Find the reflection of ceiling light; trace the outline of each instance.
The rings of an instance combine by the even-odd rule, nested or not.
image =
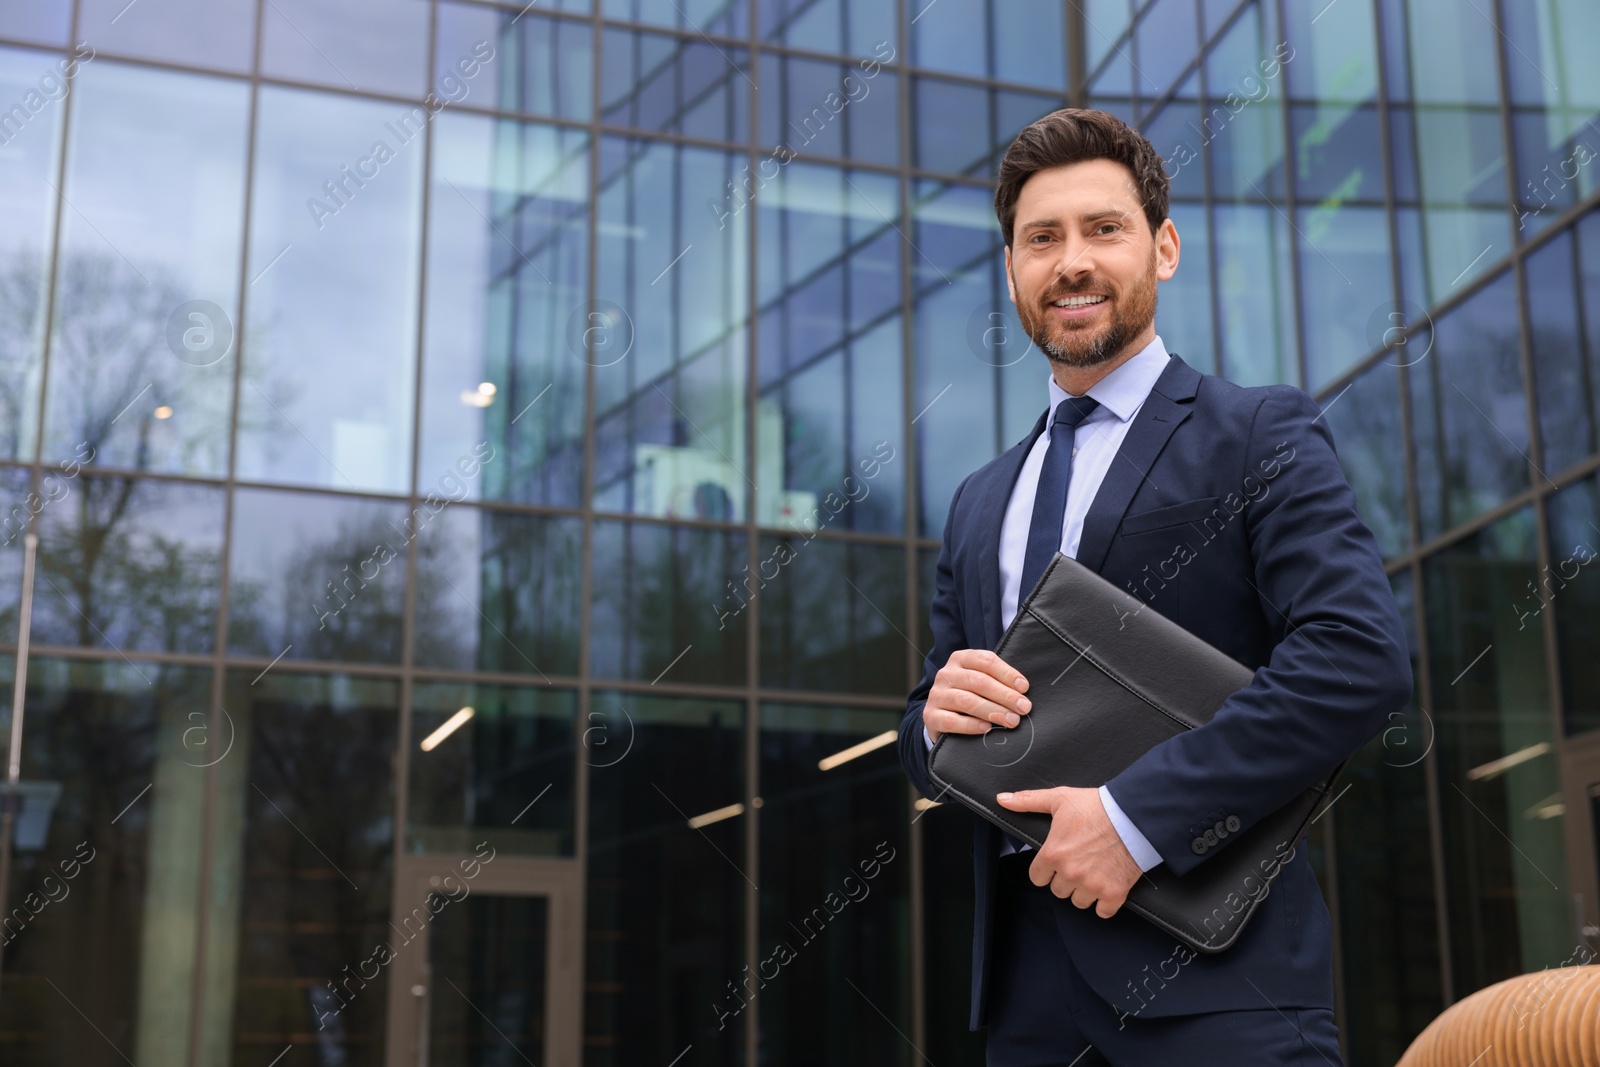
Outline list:
[[[1541,742],[1524,748],[1500,758],[1470,769],[1466,773],[1467,780],[1478,781],[1487,780],[1497,777],[1513,767],[1550,752],[1553,748],[1549,742]]]
[[[1525,810],[1524,817],[1531,820],[1536,819],[1545,820],[1565,815],[1565,806],[1561,800],[1561,796],[1558,791],[1536,803]]]
[[[422,751],[427,752],[431,751],[474,716],[475,712],[473,707],[467,706],[460,709],[425,738],[420,744]]]
[[[734,803],[689,819],[688,824],[691,829],[700,829],[708,825],[744,814],[745,807],[743,803]]]
[[[465,405],[483,408],[489,406],[497,392],[497,388],[492,382],[481,382],[475,390],[463,390],[460,395],[461,401]]]
[[[934,807],[942,806],[941,802],[925,798],[918,798],[914,803],[914,810],[921,811],[925,811]]]
[[[173,411],[171,406],[163,405],[156,408],[153,415],[158,419],[166,419],[172,417]]]
[[[896,731],[890,730],[872,738],[820,760],[818,766],[820,770],[826,771],[894,742],[898,736]]]

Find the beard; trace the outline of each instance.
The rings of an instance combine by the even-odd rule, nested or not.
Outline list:
[[[1092,278],[1074,286],[1057,288],[1043,294],[1037,303],[1025,300],[1017,302],[1018,315],[1025,332],[1054,365],[1076,368],[1094,367],[1113,360],[1154,321],[1157,299],[1157,280],[1155,274],[1155,251],[1153,247],[1147,271],[1124,295]],[[1110,314],[1094,325],[1054,319],[1049,312],[1049,305],[1057,300],[1095,291],[1107,294]]]

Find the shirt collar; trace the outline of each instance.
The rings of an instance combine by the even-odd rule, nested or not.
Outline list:
[[[1139,409],[1171,359],[1158,334],[1148,345],[1095,383],[1086,393],[1119,420],[1125,422]],[[1051,373],[1048,377],[1050,408],[1046,418],[1046,428],[1052,425],[1057,404],[1069,395],[1060,387]]]

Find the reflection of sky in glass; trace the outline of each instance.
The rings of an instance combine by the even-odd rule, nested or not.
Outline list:
[[[74,85],[74,107],[63,192],[70,204],[62,219],[45,450],[47,460],[61,461],[87,440],[96,450],[95,463],[221,476],[225,472],[234,356],[237,352],[236,305],[249,92],[242,82],[130,67],[99,59],[83,65]],[[203,313],[213,337],[235,335],[227,354],[196,353],[181,360],[168,345],[168,320],[187,301],[208,301],[226,318]],[[169,417],[156,418],[157,408],[170,408]]]
[[[263,382],[241,388],[238,472],[241,477],[403,493],[409,477],[420,238],[422,139],[415,130],[425,120],[425,110],[263,87],[260,98],[247,304],[250,341],[244,357]],[[344,192],[332,197],[324,183],[344,182]],[[315,218],[310,203],[322,204]]]
[[[46,104],[19,129],[14,124],[0,129],[6,140],[0,151],[0,217],[7,221],[0,229],[0,289],[8,297],[0,303],[0,454],[7,458],[31,459],[36,435],[38,368],[43,345],[44,279],[56,200],[48,182],[54,182],[63,109],[59,104]],[[57,55],[0,47],[0,109],[8,110],[38,88],[39,77],[56,71]]]
[[[97,51],[195,64],[199,66],[248,71],[251,66],[256,4],[251,0],[148,0],[133,5],[126,0],[81,0],[79,14],[79,39],[87,39]],[[0,22],[10,34],[10,20],[0,15]]]
[[[427,71],[429,5],[423,0],[266,0],[262,18],[262,66],[265,73],[347,88],[418,96],[423,92]]]

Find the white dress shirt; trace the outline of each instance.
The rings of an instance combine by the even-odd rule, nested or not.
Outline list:
[[[1171,358],[1158,335],[1146,347],[1091,386],[1086,393],[1100,405],[1075,428],[1071,478],[1066,499],[1060,552],[1075,559],[1086,513],[1118,451],[1132,421]],[[1050,407],[1045,426],[1024,461],[1004,515],[999,546],[1002,631],[1010,626],[1021,598],[1021,575],[1039,476],[1049,444],[1056,405],[1069,396],[1056,382],[1052,374],[1048,376]],[[1098,791],[1105,811],[1129,853],[1143,871],[1162,862],[1158,853],[1102,784]],[[1000,855],[1015,851],[1009,840],[1003,840]],[[931,749],[932,741],[924,727],[925,744]]]

